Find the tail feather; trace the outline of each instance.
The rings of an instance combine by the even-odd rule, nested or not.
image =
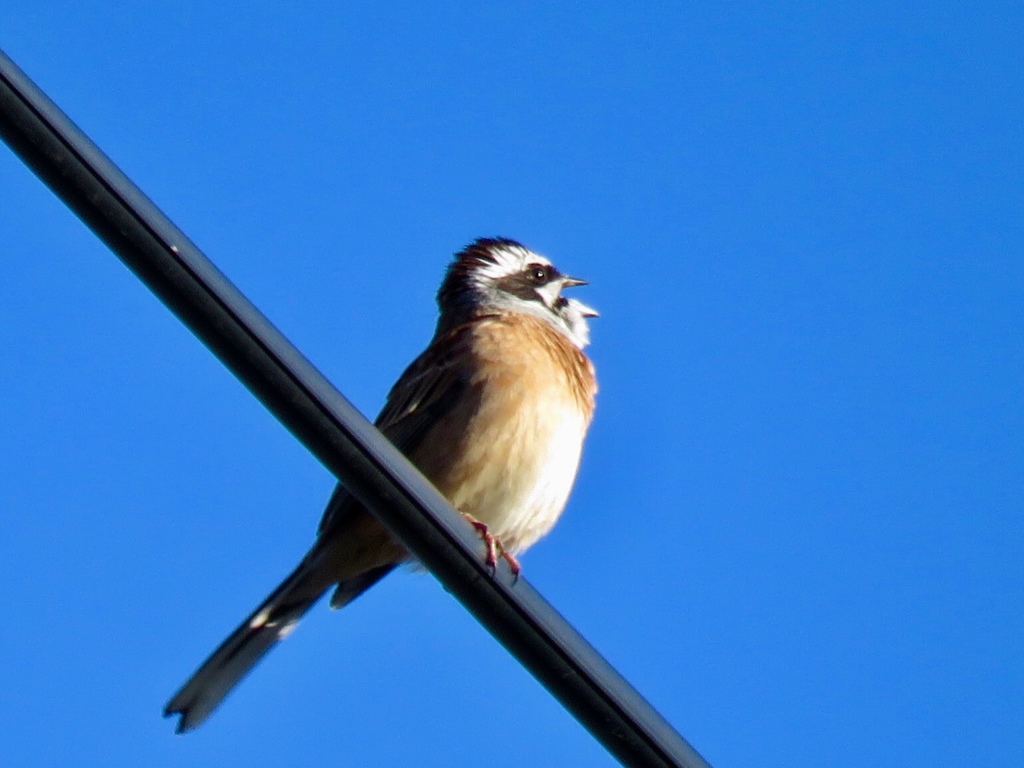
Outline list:
[[[379,521],[361,508],[344,505],[337,492],[328,507],[329,527],[322,529],[316,543],[299,565],[249,617],[222,643],[166,705],[164,716],[181,715],[176,729],[180,733],[196,728],[211,714],[234,688],[281,639],[286,636],[332,585],[337,584],[332,606],[337,607],[347,604],[386,575],[407,556],[401,545],[394,541]]]
[[[347,605],[360,595],[386,576],[398,565],[388,564],[370,570],[355,577],[339,581],[330,599],[330,605],[332,609],[339,609]]]
[[[231,691],[279,641],[285,637],[322,596],[331,584],[317,564],[318,558],[311,552],[296,569],[212,654],[168,703],[164,710],[164,717],[181,714],[176,731],[182,733],[199,726],[216,708]]]

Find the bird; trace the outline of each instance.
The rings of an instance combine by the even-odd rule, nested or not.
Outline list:
[[[454,255],[437,293],[438,319],[431,341],[394,384],[374,424],[474,526],[487,544],[487,563],[494,568],[498,556],[505,557],[516,576],[520,567],[516,557],[551,530],[563,510],[576,477],[584,439],[593,415],[597,386],[594,366],[583,350],[589,344],[589,320],[599,313],[577,299],[562,296],[563,289],[587,284],[584,280],[563,274],[547,258],[506,237],[479,238]],[[200,726],[252,669],[331,588],[331,608],[344,607],[411,557],[398,540],[339,483],[328,501],[314,543],[291,574],[223,642],[165,705],[164,717],[179,715],[176,731],[182,733]]]

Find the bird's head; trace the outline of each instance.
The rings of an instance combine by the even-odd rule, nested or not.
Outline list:
[[[482,239],[477,240],[458,254],[450,265],[437,297],[441,315],[438,328],[451,326],[463,319],[493,312],[519,312],[539,317],[552,325],[581,349],[589,343],[589,327],[586,318],[598,316],[597,312],[580,301],[562,296],[563,288],[587,284],[584,280],[562,274],[548,259],[509,239],[500,238]]]

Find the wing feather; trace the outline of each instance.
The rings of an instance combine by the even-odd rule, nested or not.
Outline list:
[[[466,362],[465,344],[471,326],[465,325],[453,329],[429,345],[426,351],[411,363],[390,391],[375,424],[390,441],[403,453],[407,455],[414,451],[431,426],[449,412],[469,384]],[[340,484],[335,489],[319,526],[319,534],[334,526],[342,517],[358,504]]]

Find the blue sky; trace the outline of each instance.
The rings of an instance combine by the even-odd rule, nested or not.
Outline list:
[[[1024,492],[1024,81],[1019,56],[1024,14],[1015,3],[756,4],[445,4],[251,4],[243,10],[198,3],[34,2],[5,10],[0,44],[364,413],[375,415],[390,384],[430,337],[434,293],[450,254],[481,234],[516,237],[592,283],[576,295],[599,309],[591,348],[602,390],[576,489],[559,527],[522,559],[527,576],[715,766],[1010,765],[1024,763]],[[333,479],[6,149],[0,149],[0,231],[7,265],[0,285],[1,459],[0,574],[7,610],[0,636],[0,760],[5,765],[603,766],[613,761],[428,575],[396,574],[341,614],[319,607],[197,733],[178,738],[159,710],[186,676],[291,567],[310,542]]]

